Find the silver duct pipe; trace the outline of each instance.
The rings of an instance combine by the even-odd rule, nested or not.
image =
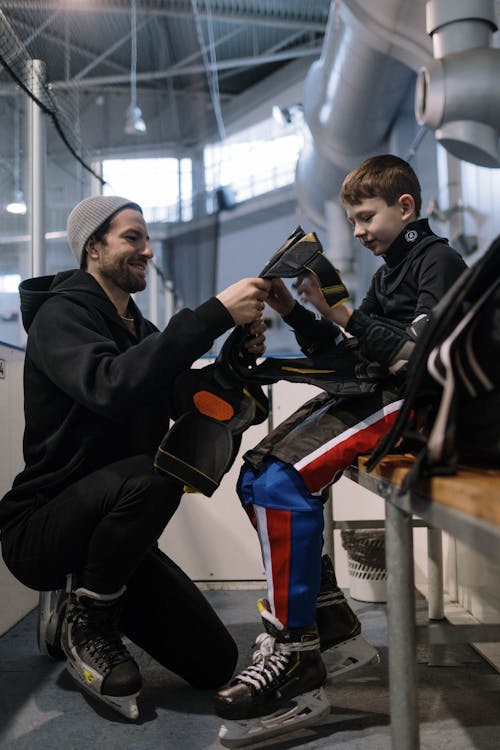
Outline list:
[[[344,1],[338,10],[333,2],[320,59],[312,65],[305,82],[304,97],[304,114],[309,130],[305,146],[298,161],[296,175],[296,189],[299,205],[320,227],[326,227],[325,202],[338,199],[342,179],[347,172],[366,157],[386,150],[389,131],[414,76],[414,72],[390,55],[396,45],[389,29],[385,39],[371,26],[377,23],[372,17],[360,23]],[[402,4],[401,0],[386,0],[383,18],[399,17]],[[351,1],[352,6],[360,5]]]
[[[436,139],[451,153],[458,158],[481,166],[500,167],[499,139],[500,128],[500,50],[492,47],[492,33],[497,30],[494,0],[428,0],[426,7],[426,29],[432,39],[434,60],[421,70],[418,76],[415,99],[415,113],[419,122],[434,130]]]

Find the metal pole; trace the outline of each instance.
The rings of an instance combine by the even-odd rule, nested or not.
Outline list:
[[[274,411],[273,394],[273,385],[269,384],[267,388],[268,408],[268,417],[267,421],[268,435],[274,428],[274,416],[273,409]]]
[[[45,223],[45,177],[46,155],[46,132],[44,114],[36,102],[30,98],[28,106],[28,154],[30,213],[31,256],[31,272],[33,276],[40,276],[46,274]],[[31,65],[32,87],[35,95],[42,91],[45,80],[45,64],[39,60],[32,60]]]
[[[155,266],[149,263],[148,270],[148,281],[147,286],[149,294],[149,313],[148,317],[153,324],[159,327],[159,322],[158,289],[159,289],[158,280],[159,273]]]
[[[165,317],[164,325],[166,326],[170,320],[174,313],[174,298],[172,282],[169,280],[167,280],[164,285],[164,295]]]
[[[427,531],[428,553],[428,617],[432,620],[439,620],[444,619],[443,568],[442,539],[442,530],[429,527]]]
[[[334,534],[335,526],[333,508],[333,488],[330,486],[327,491],[328,493],[328,498],[324,505],[324,534],[323,553],[328,554],[331,558],[333,563],[335,563]]]
[[[387,591],[390,702],[392,750],[419,750],[419,738],[416,661],[415,608],[412,518],[387,500],[386,505],[386,542]]]
[[[448,555],[447,559],[448,561],[447,572],[448,570],[447,581],[448,594],[450,602],[458,602],[459,598],[458,578],[457,557],[457,542],[455,537],[448,537]]]

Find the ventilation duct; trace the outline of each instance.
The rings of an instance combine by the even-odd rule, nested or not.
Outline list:
[[[491,47],[493,33],[496,29],[494,0],[430,0],[426,6],[426,29],[432,40],[434,60],[424,67],[418,75],[415,99],[415,109],[417,120],[435,131],[436,139],[453,155],[468,162],[487,167],[500,167],[500,158],[498,145],[500,125],[500,50]]]
[[[393,56],[398,52],[401,59],[409,59],[417,70],[430,55],[416,43],[408,41],[403,50],[397,50],[397,34],[381,26],[372,14],[377,12],[377,18],[400,19],[403,2],[396,0],[378,3],[375,10],[372,3],[362,3],[344,0],[341,4],[332,3],[321,57],[309,70],[304,89],[304,116],[309,130],[304,148],[298,160],[296,176],[296,188],[298,201],[302,209],[321,227],[326,227],[325,202],[338,199],[342,180],[347,172],[366,157],[387,150],[387,138],[401,104],[414,80],[415,72]],[[423,5],[420,9],[423,29]]]

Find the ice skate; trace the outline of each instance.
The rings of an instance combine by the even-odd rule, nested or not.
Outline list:
[[[239,748],[278,735],[283,735],[309,725],[317,724],[330,713],[330,705],[322,687],[327,675],[319,650],[319,640],[316,627],[287,628],[270,612],[268,602],[260,601],[259,606],[266,632],[259,635],[256,642],[258,649],[253,656],[253,664],[236,676],[226,688],[218,692],[215,699],[215,713],[224,720],[219,732],[219,740],[224,747]]]
[[[122,642],[117,625],[119,614],[119,600],[124,588],[115,594],[102,595],[80,588],[70,595],[62,630],[62,645],[67,657],[67,670],[78,684],[96,698],[129,719],[138,719],[138,709],[136,699],[142,686],[142,679],[137,665]]]
[[[61,644],[61,632],[67,605],[68,593],[63,589],[52,592],[43,592],[40,597],[38,617],[38,645],[41,653],[49,656],[53,659],[59,661],[63,661],[66,657]]]
[[[361,635],[361,623],[349,605],[343,593],[337,584],[333,564],[329,556],[325,554],[322,559],[322,569],[321,586],[317,601],[317,622],[320,641],[320,647],[328,672],[329,678],[334,679],[348,672],[370,664],[377,664],[380,660],[377,650]]]

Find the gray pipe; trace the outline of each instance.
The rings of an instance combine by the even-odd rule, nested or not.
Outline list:
[[[346,173],[366,157],[387,149],[387,137],[392,123],[415,75],[409,68],[379,49],[380,40],[370,36],[362,26],[345,20],[332,3],[321,57],[311,68],[306,79],[304,91],[304,116],[310,132],[297,164],[296,188],[299,205],[319,226],[326,227],[325,201],[338,200],[341,183]],[[400,5],[400,1],[390,3],[394,11]],[[373,46],[366,42],[373,38]]]
[[[492,33],[496,29],[494,0],[477,0],[473,3],[462,0],[430,0],[426,7],[427,31],[432,38],[433,50],[435,59],[421,70],[418,76],[415,97],[415,114],[419,122],[434,130],[436,138],[447,150],[458,158],[481,166],[500,167],[499,139],[500,127],[500,50],[491,47]]]

